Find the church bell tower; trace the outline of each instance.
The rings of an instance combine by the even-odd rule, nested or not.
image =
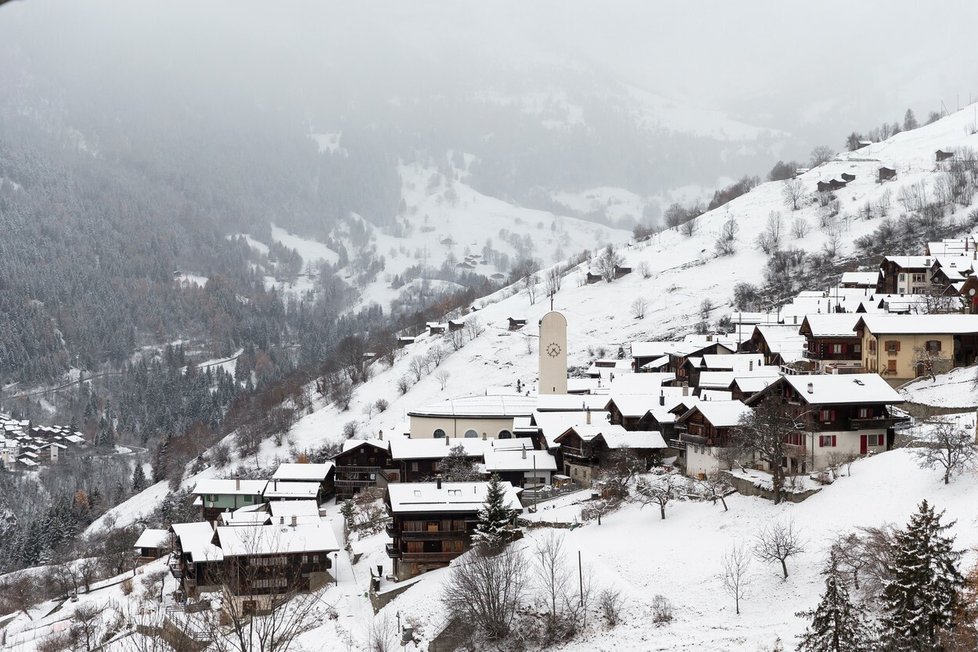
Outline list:
[[[566,319],[560,312],[552,311],[545,314],[539,323],[539,394],[567,394],[567,324]]]

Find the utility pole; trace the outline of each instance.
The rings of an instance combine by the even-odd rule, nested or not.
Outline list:
[[[581,557],[581,552],[579,549],[578,553],[579,569],[579,579],[580,601],[580,606],[583,607],[584,606],[583,593],[583,575]]]

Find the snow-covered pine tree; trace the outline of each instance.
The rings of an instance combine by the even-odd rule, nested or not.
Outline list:
[[[869,652],[872,648],[872,635],[868,625],[861,614],[852,603],[844,583],[840,582],[832,560],[832,569],[828,572],[825,582],[825,591],[816,609],[797,614],[801,616],[811,618],[811,623],[800,639],[797,648],[798,652]]]
[[[505,503],[505,490],[497,474],[493,474],[488,484],[486,499],[484,504],[478,515],[478,521],[472,539],[474,544],[490,549],[498,547],[511,536],[511,525],[514,513]]]
[[[885,583],[882,596],[883,618],[883,640],[886,650],[919,652],[941,650],[940,634],[952,626],[964,580],[956,565],[961,553],[953,549],[954,537],[945,533],[954,523],[941,524],[942,511],[938,515],[924,499],[906,529],[896,533],[896,551],[889,565],[893,578]]]
[[[466,455],[466,451],[462,444],[457,444],[450,449],[449,453],[441,462],[438,467],[444,481],[451,482],[461,482],[474,481],[479,478],[479,473],[474,467],[472,459]]]
[[[146,483],[146,477],[144,472],[142,462],[137,461],[133,472],[132,481],[132,490],[134,493],[138,493],[145,489]]]

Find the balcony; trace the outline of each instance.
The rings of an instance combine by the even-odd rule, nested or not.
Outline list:
[[[404,552],[400,554],[400,559],[405,562],[435,562],[450,562],[465,552],[464,551],[452,552]]]
[[[902,417],[896,417],[886,416],[884,417],[854,418],[850,419],[849,430],[878,429],[887,429],[909,420]]]
[[[805,457],[807,454],[805,445],[789,444],[785,443],[783,446],[785,456],[791,458],[798,458]]]
[[[679,440],[687,444],[692,444],[702,446],[713,446],[712,440],[704,436],[687,433],[680,433]]]
[[[387,543],[385,546],[385,550],[388,556],[393,559],[401,558],[402,554],[398,547],[396,547],[394,543]]]
[[[404,540],[433,540],[460,539],[469,538],[469,533],[465,530],[461,530],[413,531],[403,530],[397,535]]]

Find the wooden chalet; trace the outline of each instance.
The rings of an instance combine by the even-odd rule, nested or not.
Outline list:
[[[334,484],[335,480],[335,466],[333,462],[328,461],[320,464],[306,463],[287,463],[281,464],[272,476],[272,480],[291,482],[316,482],[320,484],[319,500],[320,504],[335,492]]]
[[[420,482],[433,481],[440,472],[442,461],[457,447],[461,447],[464,457],[470,460],[474,465],[483,458],[484,453],[491,445],[490,441],[477,438],[450,438],[446,437],[437,439],[421,438],[416,439],[408,438],[392,439],[389,445],[392,462],[400,468],[399,478],[401,482]]]
[[[930,271],[936,259],[931,256],[885,256],[880,264],[880,278],[877,291],[883,294],[894,295],[923,293],[930,286]]]
[[[164,556],[170,550],[171,544],[171,534],[169,530],[152,528],[147,528],[142,532],[133,545],[135,559],[137,564],[142,564],[151,562]]]
[[[856,175],[848,173],[842,173],[841,176],[842,180],[847,183],[855,180],[856,179]]]
[[[944,151],[939,149],[935,153],[935,159],[937,163],[939,163],[954,157],[954,153],[952,152]]]
[[[611,455],[616,451],[626,451],[644,461],[646,469],[656,462],[667,446],[661,434],[653,431],[626,431],[621,425],[595,425],[572,426],[554,440],[560,447],[563,474],[586,487],[594,480],[596,471],[609,463]]]
[[[807,473],[821,469],[843,460],[891,449],[895,438],[894,426],[905,420],[891,413],[890,407],[903,402],[901,396],[875,373],[843,375],[822,374],[810,375],[788,375],[747,401],[748,405],[755,406],[767,401],[780,401],[787,405],[799,430],[786,436],[784,467],[790,473]]]
[[[886,181],[895,179],[897,176],[897,170],[890,168],[884,166],[879,168],[878,171],[877,182],[882,183]]]
[[[826,192],[839,190],[846,187],[848,181],[833,179],[826,182],[821,181],[817,182],[817,192]]]
[[[486,500],[488,482],[443,482],[439,479],[434,482],[392,484],[387,487],[385,501],[392,520],[386,530],[392,541],[386,545],[386,552],[393,561],[393,575],[403,580],[434,569],[443,567],[470,548],[472,534],[478,522],[478,514]],[[522,511],[517,491],[509,482],[503,482],[506,506],[516,514]]]
[[[676,428],[679,436],[670,442],[670,447],[680,451],[682,462],[687,474],[696,477],[711,473],[722,467],[721,450],[730,448],[733,444],[733,432],[744,417],[750,413],[750,408],[739,401],[710,401],[698,402],[683,413],[677,420]]]
[[[828,372],[862,371],[862,362],[861,339],[854,329],[860,315],[851,313],[835,313],[819,315],[807,315],[798,332],[806,338],[804,356],[815,371]]]
[[[344,450],[333,458],[335,469],[335,493],[338,501],[350,498],[362,490],[374,488],[382,488],[391,482],[398,482],[400,478],[400,467],[392,460],[388,442],[381,440],[347,440],[344,444]]]
[[[215,522],[223,511],[231,511],[248,506],[259,505],[264,502],[263,494],[267,481],[263,480],[235,479],[203,479],[197,483],[191,493],[196,497],[193,504],[201,506],[202,518],[211,523]]]
[[[519,330],[526,326],[527,320],[526,318],[518,318],[508,317],[508,330],[513,331]]]

